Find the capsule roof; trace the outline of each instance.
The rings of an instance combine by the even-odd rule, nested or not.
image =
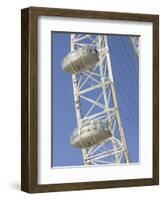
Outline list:
[[[87,70],[91,70],[95,64],[99,61],[99,55],[98,50],[92,47],[82,47],[84,48],[79,48],[72,51],[63,59],[62,63],[62,67],[65,72],[72,73],[79,73]]]

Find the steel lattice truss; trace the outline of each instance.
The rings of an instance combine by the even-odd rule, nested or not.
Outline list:
[[[71,52],[75,49],[88,46],[93,47],[97,49],[99,53],[99,62],[95,65],[91,71],[85,71],[78,74],[74,74],[72,75],[74,94],[74,99],[77,119],[77,123],[78,127],[80,127],[89,120],[94,120],[99,119],[108,122],[112,132],[112,136],[103,143],[96,146],[91,147],[82,149],[84,164],[87,165],[119,163],[127,163],[129,162],[127,146],[126,143],[123,129],[119,111],[112,72],[112,68],[111,64],[108,43],[108,36],[102,35],[75,34],[71,34]]]

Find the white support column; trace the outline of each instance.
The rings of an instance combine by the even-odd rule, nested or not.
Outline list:
[[[77,121],[77,126],[80,127],[81,115],[79,101],[78,89],[77,84],[77,78],[75,74],[72,74],[72,80],[73,88],[74,96],[75,106]],[[71,51],[73,51],[75,49],[74,44],[75,34],[71,34]]]
[[[122,155],[124,155],[126,163],[129,163],[128,149],[127,148],[124,132],[119,111],[118,103],[115,89],[113,76],[108,44],[107,37],[109,36],[99,35],[94,38],[91,37],[91,35],[81,34],[71,34],[71,52],[77,48],[85,47],[93,45],[92,47],[97,49],[99,52],[99,56],[100,60],[97,64],[95,68],[91,71],[82,72],[80,75],[72,74],[72,78],[74,97],[76,114],[77,122],[78,134],[80,134],[80,129],[83,124],[81,123],[89,120],[110,119],[110,123],[112,127],[113,120],[110,116],[110,112],[114,114],[114,121],[116,125],[119,130],[120,140],[116,138],[113,129],[113,136],[108,141],[104,141],[104,143],[96,146],[92,146],[88,148],[82,149],[81,148],[84,162],[84,165],[96,164],[103,163],[107,164],[116,162],[120,164]],[[92,107],[88,107],[88,104],[84,104],[86,109],[88,109],[86,113],[86,117],[81,115],[81,111],[83,107],[81,108],[80,98],[86,102],[92,103]],[[87,93],[97,91],[100,87],[102,90],[100,96],[102,100],[98,97],[95,98],[94,96],[90,97]],[[96,106],[103,110],[100,110],[96,112],[89,112]],[[113,107],[110,108],[108,98],[113,100]],[[90,79],[95,84],[90,85],[88,83]],[[107,95],[107,88],[109,88],[111,95]],[[99,153],[102,147],[104,147],[103,154]],[[110,151],[107,145],[111,145],[111,149]],[[99,72],[94,71],[99,67]],[[85,42],[90,39],[90,43]],[[115,158],[114,161],[111,159]],[[87,83],[88,85],[84,85]]]
[[[107,49],[108,53],[106,55],[107,60],[108,64],[109,77],[110,77],[111,84],[111,88],[113,100],[114,105],[116,109],[116,117],[117,121],[120,134],[122,144],[124,145],[124,153],[126,161],[126,163],[129,163],[130,162],[129,159],[128,151],[126,143],[126,141],[123,128],[120,115],[119,110],[119,108],[116,94],[114,85],[114,81],[112,72],[112,68],[110,56],[109,49],[108,45],[107,36],[105,36],[105,45]]]
[[[79,95],[78,87],[77,78],[76,74],[72,74],[72,80],[73,88],[74,96],[75,106],[77,121],[77,125],[79,132],[78,134],[80,134],[81,120],[80,102]],[[82,153],[85,166],[86,165],[88,164],[87,161],[88,154],[86,149],[82,149]],[[72,52],[75,48],[75,43],[74,45],[75,38],[75,34],[71,34],[71,50]]]
[[[101,81],[103,84],[103,88],[102,86],[103,91],[103,95],[106,108],[107,107],[108,109],[108,103],[106,91],[106,88],[104,84],[105,82],[103,71],[104,65],[105,63],[102,62],[100,58],[99,66],[100,68]],[[105,49],[105,52],[107,47],[106,44],[106,38],[107,40],[106,36],[97,36],[98,38],[98,43],[97,45],[100,51],[100,52],[98,53],[103,54],[102,49]],[[109,73],[109,78],[111,75],[111,81],[113,81],[113,79],[112,70],[110,66]],[[115,154],[116,163],[119,163],[120,162],[118,158],[118,154]],[[115,144],[113,140],[112,143],[112,144],[115,151],[117,150]],[[110,60],[108,64],[111,66],[111,63]],[[99,57],[102,58],[102,56]],[[108,58],[107,61],[108,63]],[[108,114],[109,116],[109,113]]]

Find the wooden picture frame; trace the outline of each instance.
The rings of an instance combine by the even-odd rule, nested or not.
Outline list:
[[[21,190],[29,193],[63,191],[74,190],[93,189],[98,189],[120,187],[140,186],[157,185],[159,184],[159,15],[143,14],[139,14],[108,12],[81,10],[75,10],[52,8],[30,7],[21,10],[21,50],[22,48],[21,57]],[[39,16],[58,16],[90,19],[113,20],[120,20],[137,22],[151,22],[153,25],[153,151],[153,174],[152,178],[131,179],[125,180],[98,181],[92,182],[79,182],[76,179],[76,183],[48,184],[38,184],[37,180],[38,176],[38,172],[37,139],[38,141],[37,124],[38,111],[37,104],[37,90],[38,86],[37,79],[37,68],[38,70],[37,61],[37,21]]]

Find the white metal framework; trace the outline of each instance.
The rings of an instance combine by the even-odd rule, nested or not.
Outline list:
[[[123,128],[118,105],[113,76],[112,71],[111,59],[110,58],[108,42],[108,36],[104,35],[76,34],[71,34],[71,51],[83,47],[92,47],[97,49],[99,53],[99,62],[94,66],[92,70],[88,71],[84,71],[80,73],[76,74],[72,74],[72,78],[73,86],[75,107],[77,120],[77,125],[79,129],[85,123],[89,120],[96,120],[100,119],[104,122],[108,122],[110,127],[111,127],[112,137],[110,137],[101,144],[94,146],[81,149],[83,157],[84,163],[86,165],[108,164],[113,163],[128,163],[130,162]]]
[[[130,39],[134,49],[137,56],[138,58],[139,56],[139,37],[137,36],[131,36],[129,37]]]

